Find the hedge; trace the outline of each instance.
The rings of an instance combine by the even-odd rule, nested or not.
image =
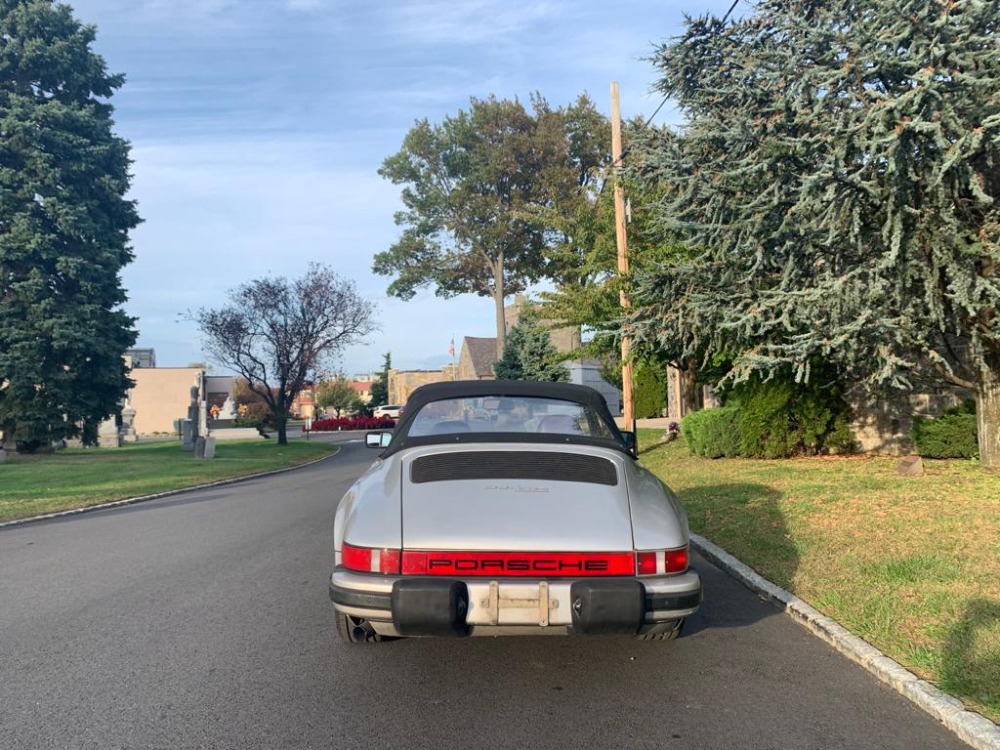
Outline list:
[[[936,419],[922,418],[915,420],[913,438],[917,453],[922,457],[933,458],[969,458],[978,457],[977,426],[977,418],[975,414],[963,413],[953,413]]]
[[[735,389],[734,398],[740,410],[740,455],[750,458],[781,458],[796,455],[813,455],[825,452],[832,453],[851,452],[854,442],[849,426],[849,406],[843,398],[839,385],[821,386],[817,376],[807,384],[796,383],[788,377],[778,377],[765,381],[755,378]]]
[[[687,416],[682,423],[682,429],[693,453],[707,457],[783,458],[792,456],[850,452],[854,447],[854,439],[849,426],[850,410],[834,373],[817,366],[809,383],[796,383],[789,372],[779,373],[766,381],[756,376],[732,389],[725,407],[699,411]]]
[[[667,394],[666,389],[666,366],[647,362],[637,362],[635,369],[633,381],[634,401],[633,409],[636,418],[651,418],[660,417],[662,411],[666,405]]]
[[[697,455],[712,458],[740,456],[740,410],[736,407],[726,406],[693,412],[685,417],[681,424],[681,431],[685,436],[690,450]]]
[[[317,419],[312,422],[311,431],[335,431],[392,429],[396,423],[390,418],[360,417],[329,418]]]

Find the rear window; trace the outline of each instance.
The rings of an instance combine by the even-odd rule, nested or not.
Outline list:
[[[614,438],[610,427],[593,409],[575,402],[541,397],[519,396],[488,396],[447,399],[430,402],[421,407],[419,411],[412,415],[407,435],[415,437],[452,434],[465,432],[488,433],[517,433],[562,436],[582,436],[607,439]]]

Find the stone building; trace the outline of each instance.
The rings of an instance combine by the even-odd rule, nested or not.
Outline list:
[[[388,375],[388,398],[390,404],[403,405],[415,389],[423,385],[436,382],[457,380],[457,366],[449,364],[438,370],[404,370],[390,369]]]
[[[497,361],[496,346],[496,337],[465,337],[462,343],[458,367],[458,380],[489,380],[495,377],[493,367]]]
[[[197,387],[199,402],[206,398],[204,369],[193,367],[140,367],[132,370],[129,376],[136,384],[128,391],[124,408],[135,410],[132,426],[137,435],[170,434],[175,433],[174,420],[186,418],[191,399],[191,387]]]

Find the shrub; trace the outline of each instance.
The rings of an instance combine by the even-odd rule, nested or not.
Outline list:
[[[977,418],[975,414],[963,413],[952,413],[936,419],[918,418],[915,422],[913,438],[918,455],[929,458],[972,458],[978,456],[977,430]]]
[[[390,418],[379,418],[363,416],[355,417],[327,418],[313,420],[311,431],[368,430],[393,429],[395,422]]]
[[[850,452],[854,443],[849,427],[849,407],[841,395],[842,391],[839,385],[823,385],[818,381],[827,380],[818,372],[814,372],[810,383],[795,383],[790,376],[777,376],[765,382],[756,377],[734,389],[733,399],[740,408],[740,455],[753,458],[780,458],[800,454],[814,455],[823,452]]]
[[[666,367],[647,362],[640,362],[636,364],[633,382],[634,386],[634,410],[636,418],[642,418],[659,417],[666,404]]]
[[[681,431],[685,435],[690,450],[697,455],[712,458],[740,456],[740,427],[741,417],[739,408],[731,406],[717,408],[701,410],[688,415],[682,420]]]

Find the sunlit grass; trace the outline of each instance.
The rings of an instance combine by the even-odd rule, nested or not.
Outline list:
[[[734,459],[711,460],[691,456],[682,440],[660,445],[661,430],[640,433],[641,460],[677,492],[689,514],[692,530],[715,542],[777,584],[795,593],[922,677],[964,700],[969,706],[996,721],[1000,720],[1000,476],[968,461],[925,461],[926,474],[920,478],[895,475],[899,459],[866,457],[824,457],[774,461]]]
[[[293,441],[284,446],[257,440],[218,442],[215,459],[197,460],[192,453],[183,451],[179,442],[131,444],[115,449],[70,449],[47,455],[12,455],[0,468],[0,522],[76,508],[277,469],[306,462],[330,452],[333,448],[326,443]]]

